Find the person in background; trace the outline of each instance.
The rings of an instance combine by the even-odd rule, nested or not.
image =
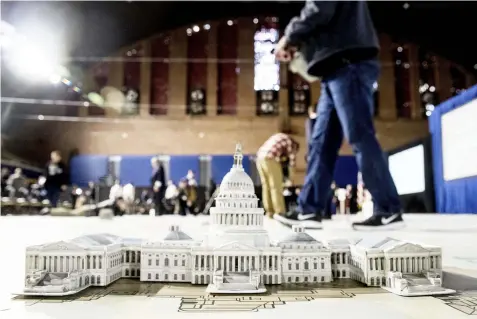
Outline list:
[[[320,77],[321,91],[317,109],[317,117],[310,140],[307,172],[302,190],[298,202],[299,208],[287,214],[287,225],[300,224],[305,227],[321,229],[321,212],[325,207],[339,149],[345,136],[354,151],[360,171],[363,173],[364,182],[371,193],[378,207],[375,215],[365,221],[353,223],[352,228],[359,229],[397,228],[403,224],[400,200],[382,150],[377,139],[373,120],[374,110],[374,86],[379,76],[379,42],[366,1],[306,1],[300,15],[291,19],[274,51],[277,61],[290,62],[295,52],[300,51],[307,63],[307,74],[316,77]]]
[[[58,201],[60,197],[62,191],[66,190],[68,182],[68,177],[65,164],[62,161],[61,152],[54,150],[56,151],[51,152],[50,159],[46,166],[46,175],[45,188],[47,192],[47,197],[52,207],[57,207]]]
[[[123,200],[127,207],[127,211],[128,213],[132,213],[134,211],[135,193],[135,187],[131,183],[127,183],[129,184],[124,185],[123,190]]]
[[[158,157],[153,157],[151,160],[151,165],[153,170],[153,174],[151,178],[151,185],[153,193],[153,198],[155,205],[155,216],[161,215],[165,213],[165,209],[163,201],[166,189],[166,181],[164,168]]]
[[[9,196],[7,188],[7,182],[9,178],[10,174],[10,170],[7,168],[5,167],[1,169],[1,195],[2,197],[6,197]]]
[[[195,174],[192,170],[188,170],[188,172],[185,178],[186,178],[187,182],[189,186],[197,186],[197,182],[195,178]]]
[[[184,216],[186,216],[189,209],[188,205],[189,201],[188,197],[187,190],[188,181],[184,179],[179,182],[178,189],[177,200],[178,198],[178,211],[179,215]]]
[[[123,196],[123,188],[120,183],[120,180],[115,180],[114,185],[111,187],[109,195],[109,199],[112,201],[114,201],[119,198],[122,198]]]
[[[165,207],[168,213],[172,214],[175,213],[177,204],[178,189],[176,185],[175,185],[171,179],[167,183],[167,187],[165,193],[165,198],[164,196],[165,202]]]
[[[282,158],[286,158],[288,162],[288,179],[292,182],[296,160],[296,156],[299,150],[299,143],[285,133],[278,133],[271,136],[260,148],[257,153],[256,163],[262,186],[262,200],[264,208],[270,218],[278,218],[286,213],[286,208],[283,193],[283,187],[284,179],[283,177]]]
[[[93,181],[89,181],[88,183],[88,187],[86,189],[84,193],[87,199],[87,202],[90,203],[96,203],[96,186],[94,182]]]

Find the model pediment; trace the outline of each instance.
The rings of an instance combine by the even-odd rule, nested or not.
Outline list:
[[[82,251],[86,250],[82,247],[69,242],[61,241],[57,242],[44,245],[41,249],[41,250],[46,251],[62,251],[60,250],[67,251],[67,250],[74,251]]]
[[[404,243],[397,246],[386,249],[385,252],[390,253],[414,253],[427,252],[429,251],[425,248],[419,245],[410,243]]]
[[[218,247],[213,250],[217,251],[218,250],[223,251],[227,251],[231,252],[234,251],[238,252],[243,251],[257,251],[257,249],[255,247],[247,245],[242,243],[236,242],[232,242]]]

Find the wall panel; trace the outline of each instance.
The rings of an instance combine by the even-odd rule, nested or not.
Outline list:
[[[238,56],[238,28],[236,24],[228,25],[227,21],[223,21],[218,24],[217,46],[218,66],[217,64],[218,72],[218,113],[225,115],[233,115],[237,113],[237,89],[238,83],[237,68],[237,64],[236,60]]]
[[[151,99],[150,103],[151,103],[150,113],[153,115],[166,115],[168,110],[169,94],[169,62],[161,59],[168,59],[170,55],[170,36],[167,32],[151,40],[151,54],[153,61],[151,64],[151,94],[150,92]]]

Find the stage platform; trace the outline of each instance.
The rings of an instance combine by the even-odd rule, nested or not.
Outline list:
[[[0,318],[71,319],[98,318],[170,318],[183,317],[194,312],[194,318],[222,318],[225,310],[230,317],[284,318],[304,314],[324,318],[367,318],[405,319],[410,318],[455,319],[466,318],[470,315],[477,315],[477,215],[430,215],[405,215],[406,228],[398,231],[378,232],[360,232],[351,230],[350,223],[356,217],[340,216],[332,221],[324,222],[324,230],[308,232],[317,239],[389,236],[443,247],[444,286],[463,291],[451,297],[399,297],[379,288],[368,288],[349,281],[337,281],[327,285],[291,286],[267,287],[269,293],[262,295],[238,296],[217,295],[212,297],[205,292],[206,286],[199,286],[140,283],[134,280],[122,279],[109,286],[89,288],[78,295],[61,298],[14,298],[11,294],[22,290],[24,271],[24,250],[26,246],[60,240],[93,233],[110,233],[121,236],[160,239],[166,235],[169,225],[177,224],[194,239],[201,239],[207,230],[208,220],[206,216],[193,217],[167,216],[158,217],[140,216],[126,216],[108,220],[96,218],[36,216],[0,217]],[[272,220],[266,219],[265,224],[272,240],[278,240],[292,231]]]

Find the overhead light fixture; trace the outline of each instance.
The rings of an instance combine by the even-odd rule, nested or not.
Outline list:
[[[189,37],[192,33],[192,29],[190,28],[189,27],[186,31],[187,35],[189,35]]]
[[[398,52],[402,52],[403,50],[403,49],[400,45],[397,49]]]
[[[205,29],[203,30],[209,30],[210,29],[210,25],[209,24],[205,24],[203,28]]]
[[[38,120],[44,120],[44,116],[42,115],[38,115]]]
[[[405,2],[407,3],[404,3],[403,7],[405,10],[409,9],[410,6],[409,3]]]
[[[232,20],[228,20],[227,23],[230,27],[231,26],[233,25],[233,21]]]
[[[200,30],[199,26],[195,25],[196,26],[192,26],[194,27],[192,28],[194,32],[199,32]]]
[[[254,24],[258,24],[259,21],[258,18],[254,18],[253,21]]]

